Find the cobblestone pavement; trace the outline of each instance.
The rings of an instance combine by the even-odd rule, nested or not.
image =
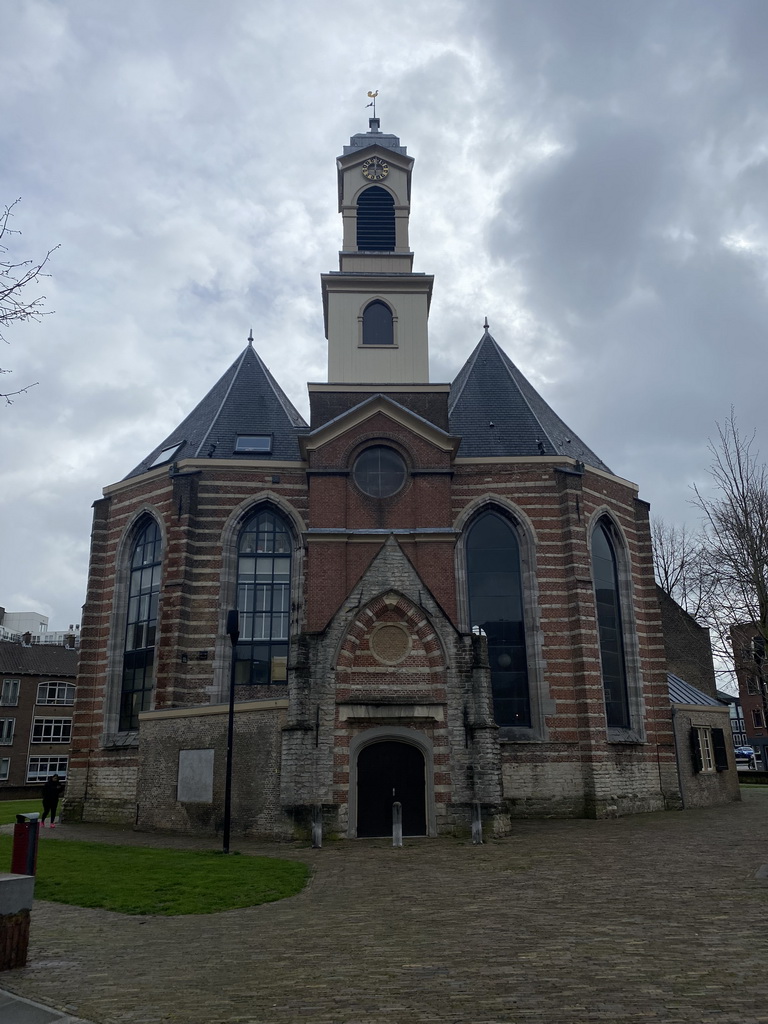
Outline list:
[[[516,823],[513,837],[477,847],[454,840],[410,840],[400,851],[376,840],[327,844],[321,851],[241,842],[232,848],[306,860],[315,871],[309,887],[296,898],[260,907],[196,917],[142,918],[41,902],[35,907],[29,966],[0,976],[0,986],[99,1024],[249,1024],[389,1024],[403,1022],[566,1024],[605,1022],[756,1024],[768,1021],[768,978],[765,932],[768,884],[754,876],[768,860],[768,791],[746,791],[744,803],[724,808],[652,814],[607,821],[529,821]],[[88,826],[64,825],[41,841],[73,838],[185,847],[215,844]]]

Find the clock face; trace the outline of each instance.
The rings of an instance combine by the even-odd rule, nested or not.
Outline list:
[[[372,181],[379,181],[384,179],[389,172],[389,167],[387,163],[379,157],[371,157],[364,162],[361,169],[363,176]]]

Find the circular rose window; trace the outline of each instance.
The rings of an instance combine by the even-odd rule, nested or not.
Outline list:
[[[374,446],[363,451],[353,465],[353,480],[364,494],[377,498],[384,498],[394,495],[404,486],[407,475],[407,467],[402,457],[393,449],[383,446]]]

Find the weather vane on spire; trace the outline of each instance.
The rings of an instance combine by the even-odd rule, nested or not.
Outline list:
[[[368,91],[367,96],[373,101],[365,106],[367,107],[373,107],[373,117],[376,118],[376,98],[378,95],[378,90],[374,91]]]

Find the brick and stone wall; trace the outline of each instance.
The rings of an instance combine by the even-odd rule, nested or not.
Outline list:
[[[657,586],[657,593],[661,614],[667,670],[713,698],[717,696],[716,683],[709,630],[700,625],[663,590]]]
[[[228,713],[228,705],[214,705],[206,707],[149,712],[142,716],[138,779],[139,796],[137,822],[138,828],[198,833],[219,833],[223,826]],[[287,700],[266,700],[237,703],[235,709],[233,743],[232,834],[292,838],[295,830],[293,821],[280,805],[281,730],[286,720]],[[212,751],[212,780],[210,799],[179,800],[180,752]]]
[[[254,748],[270,758],[268,775],[256,774],[266,802],[251,828],[281,835],[319,804],[338,833],[352,833],[350,749],[367,730],[411,728],[431,746],[435,830],[465,827],[473,801],[503,830],[510,814],[614,814],[679,804],[661,619],[653,576],[648,511],[632,485],[611,475],[553,457],[489,460],[453,459],[448,449],[380,412],[310,451],[309,465],[194,460],[172,475],[162,468],[114,487],[95,505],[92,558],[81,642],[81,664],[66,814],[91,820],[137,821],[145,827],[159,827],[164,814],[175,829],[217,828],[215,810],[174,808],[169,788],[182,742],[219,748],[217,716],[142,720],[140,736],[119,734],[117,712],[125,623],[125,586],[132,533],[144,512],[153,515],[162,529],[164,551],[156,653],[155,712],[215,706],[226,698],[231,653],[224,629],[227,609],[235,605],[236,543],[240,524],[263,500],[282,512],[296,540],[288,684],[250,693],[250,698],[287,700],[282,720],[256,716]],[[470,637],[462,534],[476,513],[491,502],[516,523],[521,540],[533,722],[531,729],[498,729],[492,719],[489,670],[481,639]],[[621,581],[632,723],[622,734],[607,730],[590,559],[590,532],[600,515],[609,515],[621,543]],[[391,444],[401,452],[412,473],[405,487],[390,499],[363,496],[349,478],[356,453],[368,442]],[[395,627],[404,629],[409,651],[402,659],[375,658],[376,634]]]
[[[728,709],[702,705],[676,705],[674,717],[675,738],[677,743],[679,772],[685,808],[714,806],[740,800],[739,780],[732,745]],[[728,769],[724,771],[695,771],[692,756],[690,732],[692,727],[723,730],[728,760]]]

